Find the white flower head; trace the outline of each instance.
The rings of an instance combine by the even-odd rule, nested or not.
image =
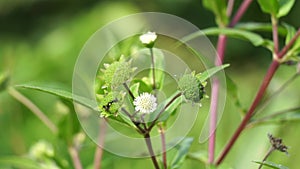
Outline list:
[[[140,36],[139,38],[143,45],[144,44],[146,47],[151,48],[152,48],[156,39],[157,39],[157,36],[155,32],[150,32],[150,31]]]
[[[155,111],[157,107],[156,98],[154,95],[147,93],[142,93],[142,94],[135,98],[133,102],[133,103],[135,106],[135,110],[140,112],[143,113],[147,113],[147,114]]]

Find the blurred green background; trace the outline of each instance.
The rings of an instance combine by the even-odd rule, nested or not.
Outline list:
[[[193,0],[155,0],[149,1],[139,0],[105,1],[87,0],[83,1],[75,0],[0,0],[0,72],[8,72],[10,76],[10,84],[17,84],[34,81],[53,82],[63,83],[71,88],[71,83],[74,64],[81,49],[90,36],[102,26],[119,17],[139,12],[153,11],[173,14],[189,21],[201,29],[215,26],[214,17],[212,13],[203,8],[201,1]],[[275,125],[258,126],[245,131],[224,162],[237,169],[258,168],[252,161],[262,159],[269,147],[267,136],[268,132],[283,138],[285,143],[290,147],[290,156],[286,156],[282,153],[276,152],[270,156],[270,160],[287,166],[292,169],[297,168],[299,164],[299,154],[300,125],[298,121]],[[0,157],[26,154],[29,150],[30,146],[40,140],[47,140],[57,146],[62,144],[56,140],[54,135],[25,107],[11,97],[5,90],[0,95]],[[238,84],[239,98],[246,109],[251,103],[263,76],[271,60],[271,53],[262,48],[253,47],[250,43],[234,39],[228,39],[225,62],[231,64],[226,73]],[[219,153],[238,125],[241,119],[238,108],[235,107],[233,101],[228,97],[226,105],[226,109],[219,126],[217,136],[217,154]],[[261,115],[300,105],[299,78],[285,90],[265,109]],[[60,103],[57,98],[47,94],[25,90],[19,90],[29,98],[45,112],[50,119],[56,122],[58,118],[56,112]],[[152,168],[150,159],[130,159],[120,157],[104,152],[103,168],[117,169],[124,168]],[[262,13],[256,1],[254,1],[240,22],[269,22],[269,16]],[[269,93],[275,90],[297,70],[292,66],[282,66],[270,85]],[[91,165],[93,161],[94,145],[91,141],[87,140],[81,151],[81,156],[85,168]],[[300,1],[297,1],[290,14],[281,20],[299,28]],[[189,135],[196,138],[190,151],[194,152],[207,149],[207,143],[199,144],[198,139],[201,125],[196,125]],[[183,168],[204,168],[203,164],[197,161],[188,159],[184,164]],[[262,36],[271,37],[271,33],[263,31]],[[205,115],[199,115],[199,122],[204,121]],[[216,44],[216,37],[210,37],[212,43]],[[235,10],[242,0],[236,0]],[[61,156],[65,155],[67,150],[62,150]]]

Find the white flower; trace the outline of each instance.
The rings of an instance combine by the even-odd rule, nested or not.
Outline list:
[[[147,46],[145,47],[153,47],[154,43],[157,38],[157,36],[155,32],[150,32],[150,31],[144,34],[139,37],[140,41],[145,45]]]
[[[156,101],[156,97],[154,95],[147,93],[143,93],[140,95],[136,98],[135,98],[133,103],[135,106],[135,110],[140,112],[143,113],[150,113],[156,110],[157,105]]]

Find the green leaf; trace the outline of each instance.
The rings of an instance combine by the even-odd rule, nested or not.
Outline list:
[[[16,85],[16,87],[19,87],[34,90],[40,91],[54,95],[70,101],[74,101],[85,106],[90,108],[95,109],[95,108],[93,105],[91,100],[87,98],[85,98],[81,96],[73,95],[71,91],[63,85],[59,84],[52,84],[46,83],[48,84],[42,83],[28,83],[26,84]]]
[[[196,152],[188,153],[187,158],[188,158],[199,161],[205,164],[209,163],[208,162],[208,155],[207,151],[202,151],[204,150]]]
[[[239,99],[238,94],[238,88],[236,83],[228,76],[226,76],[226,83],[228,94],[231,96],[236,107],[240,110],[242,116],[243,115],[245,114],[247,110],[243,107]]]
[[[184,161],[187,155],[191,145],[193,141],[193,138],[187,138],[185,139],[178,145],[176,147],[178,150],[177,154],[175,156],[172,161],[171,165],[171,169],[176,169],[180,168]]]
[[[9,81],[9,76],[7,72],[4,72],[0,74],[0,92],[6,89],[8,85]]]
[[[157,88],[159,89],[163,88],[163,86],[165,75],[165,71],[164,73],[165,67],[165,59],[164,55],[162,51],[158,49],[153,49],[154,60],[155,68],[155,80]],[[150,69],[149,74],[149,80],[150,78],[152,83],[153,76],[152,69]]]
[[[202,73],[197,74],[196,77],[201,81],[199,82],[203,83],[209,78],[218,72],[222,70],[227,67],[229,67],[229,64],[225,64],[223,65],[211,68],[207,70]]]
[[[272,25],[271,23],[267,23],[251,22],[248,22],[244,23],[237,23],[239,24],[235,25],[235,28],[243,30],[252,31],[257,31],[268,32],[272,32]],[[286,36],[287,32],[285,28],[281,26],[278,26],[278,34],[282,36]]]
[[[168,106],[168,107],[163,113],[160,117],[158,121],[165,121],[172,115],[176,112],[176,110],[183,101],[183,97],[182,96],[173,101],[171,105]],[[172,96],[167,99],[162,103],[160,105],[161,108],[165,107],[166,104],[170,102],[170,101],[177,93],[176,91]],[[161,110],[160,108],[159,111]]]
[[[220,26],[224,26],[227,25],[229,20],[227,14],[226,15],[226,10],[227,6],[226,5],[226,1],[222,0],[203,0],[202,2],[204,7],[210,10],[214,13],[216,19],[216,23]]]
[[[289,168],[280,164],[277,164],[272,162],[266,161],[262,162],[258,161],[252,161],[258,164],[263,164],[261,165],[266,166],[270,168],[277,169],[289,169]]]
[[[285,40],[285,44],[288,44],[293,37],[296,33],[296,29],[292,26],[286,23],[283,23],[283,25],[286,29],[287,33]]]
[[[279,10],[276,16],[278,17],[276,18],[279,18],[288,14],[293,6],[294,6],[295,0],[278,0],[279,2]]]
[[[258,2],[262,11],[266,13],[270,14],[274,16],[276,16],[279,10],[279,4],[278,0],[258,0]]]
[[[134,96],[134,97],[138,97],[139,95],[139,91],[140,83],[134,83],[130,88],[130,90]]]
[[[38,162],[36,162],[28,158],[22,157],[17,157],[11,156],[13,157],[1,157],[0,160],[0,166],[7,166],[20,168],[27,169],[40,169],[41,167]]]
[[[265,42],[265,40],[259,35],[255,33],[248,31],[231,28],[218,28],[214,27],[212,28],[208,28],[201,31],[198,31],[187,36],[182,39],[183,42],[186,42],[200,36],[206,35],[208,36],[212,35],[217,36],[221,34],[227,35],[229,37],[235,38],[248,41],[252,43],[255,46],[260,46],[264,44]]]

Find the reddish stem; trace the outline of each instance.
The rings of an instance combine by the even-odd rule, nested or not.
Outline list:
[[[233,27],[240,19],[248,8],[252,1],[253,0],[244,0],[240,7],[239,8],[236,14],[229,25],[229,27]]]
[[[280,65],[277,60],[273,60],[271,64],[260,88],[251,106],[240,125],[239,126],[221,154],[219,158],[216,163],[216,165],[217,165],[221,164],[224,159],[236,141],[239,136],[246,126],[254,113],[254,111],[258,105],[262,98],[272,78],[279,66]],[[299,28],[297,32],[295,35],[291,40],[277,55],[280,60],[288,51],[289,50],[300,35],[300,30]]]
[[[95,154],[94,159],[94,169],[101,169],[101,165],[103,154],[103,148],[102,148],[104,145],[104,140],[106,132],[107,125],[106,124],[107,122],[103,119],[101,119],[101,122],[99,134],[98,143],[97,145]]]
[[[274,50],[275,54],[278,54],[279,48],[278,32],[277,19],[273,16],[271,17],[272,23],[272,29],[273,27],[272,31],[273,37],[274,46]]]
[[[167,155],[166,144],[165,133],[164,128],[162,124],[160,124],[159,127],[159,132],[161,137],[162,145],[162,151],[163,151],[162,153],[163,165],[165,169],[167,169]]]

